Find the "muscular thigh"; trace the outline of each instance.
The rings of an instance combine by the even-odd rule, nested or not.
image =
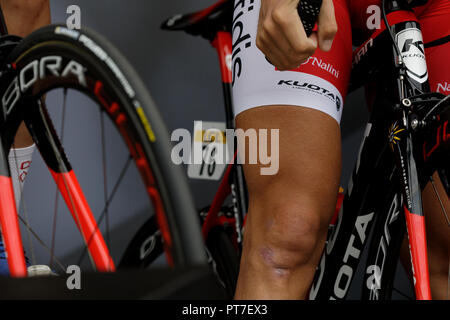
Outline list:
[[[276,206],[282,206],[283,202],[295,202],[303,198],[305,202],[309,199],[320,199],[318,211],[323,212],[332,212],[336,195],[339,185],[341,165],[341,142],[340,129],[338,123],[328,115],[320,111],[303,107],[278,105],[250,109],[238,115],[236,119],[238,127],[244,130],[255,129],[279,129],[279,141],[270,141],[268,150],[272,150],[271,156],[274,157],[274,151],[278,150],[278,172],[273,175],[261,175],[262,164],[243,164],[251,197],[251,202],[255,199],[266,203],[271,202]],[[274,147],[274,143],[278,143],[278,147]]]

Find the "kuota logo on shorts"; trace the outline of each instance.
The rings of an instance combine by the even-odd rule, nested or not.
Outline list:
[[[321,95],[333,101],[336,105],[337,111],[340,111],[342,104],[340,97],[338,95],[331,92],[327,89],[317,85],[302,81],[286,80],[280,80],[278,83],[279,86],[288,86],[292,88],[297,89],[307,90]]]

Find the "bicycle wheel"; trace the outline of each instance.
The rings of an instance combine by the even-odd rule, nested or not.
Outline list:
[[[384,205],[376,215],[377,217],[368,254],[368,260],[366,266],[366,276],[363,286],[363,299],[384,300],[398,299],[415,300],[412,279],[410,288],[406,285],[404,280],[398,280],[403,273],[398,271],[402,245],[406,244],[407,239],[405,239],[406,224],[402,207],[403,201],[399,186],[395,184],[387,190]],[[450,139],[447,138],[448,134],[447,128],[450,117],[450,98],[442,99],[441,111],[436,114],[423,131],[418,133],[415,142],[416,159],[419,159],[417,172],[422,192],[429,183],[432,188],[448,226],[450,226],[448,209],[445,205],[450,197]],[[439,192],[432,175],[439,176],[444,192]],[[407,277],[412,278],[411,266],[409,265],[405,268]],[[403,264],[410,258],[403,257]]]
[[[128,245],[118,266],[119,269],[127,269],[132,268],[147,269],[154,265],[156,260],[160,258],[164,252],[163,247],[163,241],[161,233],[158,227],[157,222],[154,215],[143,224]]]
[[[205,244],[205,249],[208,258],[208,262],[219,282],[226,292],[227,298],[232,299],[235,291],[239,267],[239,257],[237,249],[233,246],[233,227],[229,225],[221,225],[212,228],[209,232]],[[157,226],[156,220],[153,216],[145,222],[132,239],[126,249],[118,268],[129,269],[137,266],[141,269],[148,269],[161,263],[161,258],[163,251],[163,245],[161,233]],[[206,217],[210,207],[205,207],[199,212],[199,217]],[[230,211],[228,207],[223,207],[221,213]]]
[[[63,26],[53,25],[38,30],[20,42],[9,57],[11,76],[7,82],[3,99],[8,116],[3,133],[4,150],[12,150],[14,137],[20,124],[24,121],[42,157],[42,167],[47,167],[54,179],[46,183],[38,172],[39,158],[33,157],[33,164],[23,192],[19,215],[28,239],[25,247],[32,264],[47,264],[58,273],[70,264],[90,265],[97,271],[114,271],[128,241],[123,229],[128,229],[129,239],[144,220],[153,213],[162,236],[167,262],[174,267],[207,264],[198,220],[184,174],[171,160],[171,147],[168,133],[158,112],[144,85],[130,65],[110,43],[92,30],[70,30]],[[49,188],[53,183],[53,194],[47,200],[37,192]],[[76,223],[64,221],[71,214]],[[140,222],[135,220],[138,210],[141,214]],[[63,237],[62,244],[58,246],[58,236]],[[44,225],[52,227],[50,232],[43,229]],[[42,230],[33,229],[33,222]],[[45,216],[51,220],[44,223]],[[75,237],[77,231],[82,237]]]

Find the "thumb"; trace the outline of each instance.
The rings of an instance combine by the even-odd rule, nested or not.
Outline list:
[[[323,51],[328,51],[331,49],[334,38],[337,32],[338,28],[335,16],[335,12],[333,2],[332,0],[323,0],[320,12],[318,18],[318,32],[319,48]]]

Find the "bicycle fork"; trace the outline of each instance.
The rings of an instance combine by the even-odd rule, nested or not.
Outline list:
[[[87,201],[79,184],[76,176],[64,152],[50,119],[40,103],[29,107],[25,122],[64,200],[77,226],[81,233],[93,264],[98,271],[115,271],[115,267],[107,246]],[[27,277],[27,269],[25,261],[22,239],[21,238],[12,182],[6,154],[1,146],[0,151],[0,221],[11,277]]]
[[[8,266],[9,266],[11,276],[16,277],[25,277],[27,274],[27,269],[24,254],[22,240],[20,236],[20,232],[16,206],[13,188],[13,185],[8,164],[7,154],[2,146],[0,146],[0,225],[2,232],[2,236],[7,255]]]
[[[408,240],[411,259],[414,287],[417,300],[431,300],[431,294],[428,263],[427,247],[425,225],[425,220],[422,205],[421,189],[419,183],[416,164],[413,154],[413,143],[411,134],[405,126],[397,126],[394,124],[391,128],[390,136],[391,146],[394,152],[398,168],[400,169],[400,175],[401,189],[404,201],[403,205],[406,221]]]

